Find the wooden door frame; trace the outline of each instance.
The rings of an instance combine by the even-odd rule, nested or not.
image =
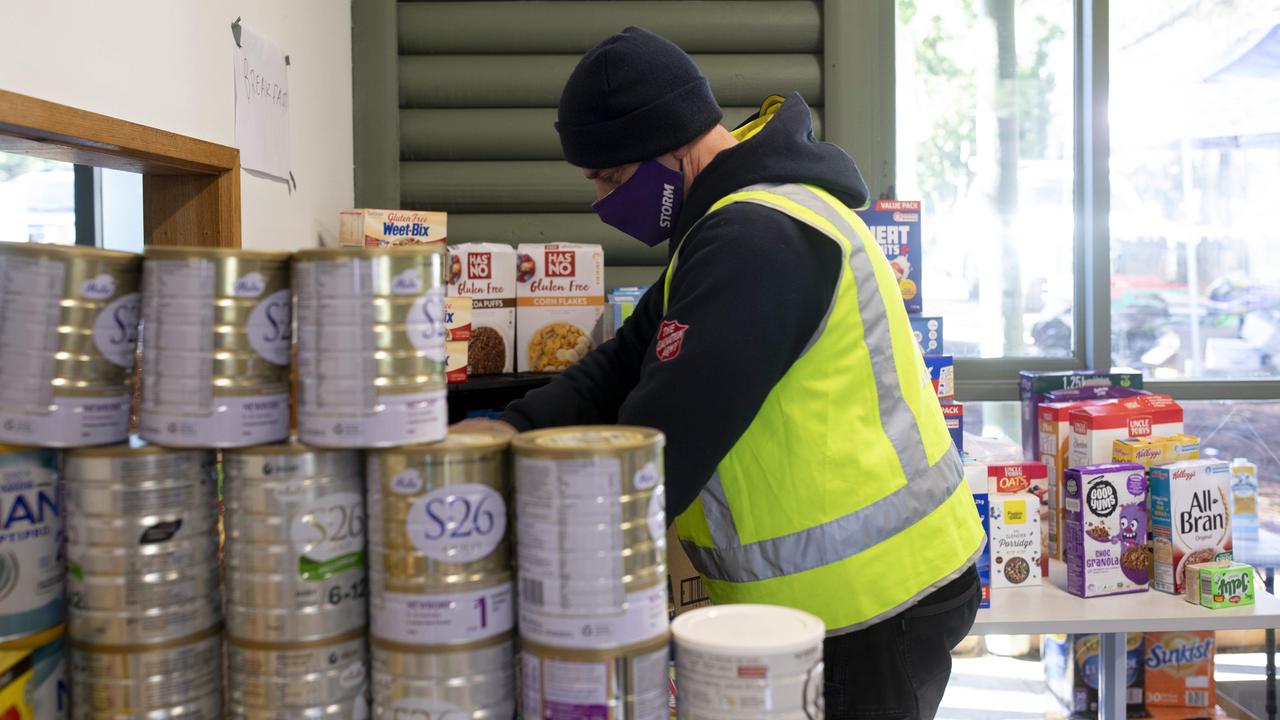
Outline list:
[[[11,92],[0,90],[0,151],[143,174],[144,238],[147,245],[207,246],[240,248],[241,244],[240,165],[238,149],[212,143],[107,116]]]

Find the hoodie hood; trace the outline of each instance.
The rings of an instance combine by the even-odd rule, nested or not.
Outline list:
[[[862,209],[867,205],[869,192],[853,159],[836,145],[816,140],[812,129],[811,110],[798,93],[794,92],[785,97],[773,95],[763,103],[759,111],[732,131],[741,143],[719,153],[695,179],[687,195],[673,239],[682,239],[692,226],[717,202],[728,195],[747,186],[764,183],[807,183],[823,188],[838,198],[851,209]],[[672,242],[672,252],[678,244]]]

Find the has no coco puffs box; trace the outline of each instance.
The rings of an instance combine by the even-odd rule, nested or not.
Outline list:
[[[1069,464],[1081,466],[1111,462],[1115,440],[1181,434],[1183,430],[1183,408],[1167,395],[1148,395],[1114,400],[1085,406],[1072,411],[1069,416],[1072,432]]]
[[[1037,408],[1045,399],[1045,394],[1053,391],[1098,386],[1114,386],[1137,389],[1142,389],[1142,374],[1136,370],[1116,369],[1109,371],[1076,371],[1056,372],[1022,371],[1020,375],[1020,394],[1022,409],[1022,440],[1025,459],[1038,459],[1040,452],[1037,424]]]
[[[468,352],[470,375],[489,375],[514,372],[515,367],[516,273],[516,250],[510,246],[492,243],[468,243],[450,247],[448,290],[450,295],[469,298],[472,304],[472,333]]]
[[[1216,692],[1214,680],[1215,632],[1211,631],[1176,631],[1171,632],[1147,633],[1145,639],[1145,685],[1147,705],[1157,707],[1183,707],[1208,708],[1216,705]]]
[[[942,354],[944,350],[943,318],[936,316],[921,316],[913,315],[909,319],[916,340],[924,355]]]
[[[1185,590],[1185,571],[1187,565],[1216,560],[1231,560],[1233,547],[1231,530],[1230,467],[1226,461],[1204,460],[1190,460],[1150,468],[1150,485],[1154,562],[1154,588],[1163,592],[1181,595]]]
[[[1023,587],[1039,585],[1041,576],[1040,502],[1034,494],[1026,492],[1016,493],[988,493],[991,568],[991,588]]]
[[[982,551],[976,561],[976,568],[979,575],[982,595],[979,608],[990,608],[991,572],[991,552],[988,483],[986,465],[978,463],[966,463],[964,467],[966,479],[973,497],[979,518],[982,524],[986,541]]]
[[[1142,466],[1130,462],[1068,468],[1065,474],[1064,560],[1067,566],[1067,592],[1084,598],[1147,591],[1150,577],[1150,556],[1146,548],[1148,523],[1146,473]]]
[[[963,439],[964,425],[964,404],[952,402],[948,403],[944,402],[941,406],[949,433],[957,450],[962,453],[964,449]]]
[[[564,370],[579,360],[603,340],[604,296],[603,269],[603,251],[600,245],[562,244],[522,244],[518,247],[517,270],[517,371],[552,372]]]
[[[987,465],[988,471],[989,491],[993,497],[997,494],[1020,493],[1030,493],[1035,496],[1038,502],[1039,518],[1039,534],[1040,548],[1039,571],[1042,577],[1048,575],[1047,537],[1045,532],[1047,523],[1049,484],[1047,467],[1041,462],[1028,461],[1015,463],[992,463]]]
[[[429,212],[400,210],[355,209],[340,211],[339,244],[343,246],[385,247],[389,246],[442,244],[446,242],[447,230],[447,214],[443,212]]]
[[[917,314],[922,313],[921,201],[877,200],[872,209],[857,212],[865,223],[887,258],[895,273],[908,313]]]

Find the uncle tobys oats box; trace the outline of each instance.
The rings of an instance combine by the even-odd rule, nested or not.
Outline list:
[[[1040,462],[1029,461],[1013,463],[991,463],[987,465],[988,471],[989,491],[994,498],[997,494],[1018,493],[1031,493],[1037,500],[1040,550],[1039,555],[1039,572],[1042,577],[1048,577],[1047,535],[1045,531],[1048,517],[1048,495],[1049,487],[1047,466]]]
[[[603,251],[600,245],[560,244],[522,244],[518,246],[516,288],[517,321],[516,366],[520,372],[556,372],[564,370],[582,358],[603,340],[604,302]]]
[[[1228,462],[1202,459],[1185,461],[1150,468],[1151,515],[1154,557],[1154,588],[1173,595],[1185,593],[1185,571],[1187,565],[1215,560],[1231,560],[1233,547],[1231,529],[1230,470]]]
[[[371,209],[353,209],[340,211],[339,245],[344,246],[382,247],[408,245],[420,245],[445,244],[447,236],[447,214],[443,212]]]
[[[1067,567],[1067,592],[1084,598],[1147,591],[1150,574],[1150,557],[1146,549],[1148,523],[1145,467],[1130,463],[1112,464],[1068,468],[1065,474],[1065,492],[1064,557]]]

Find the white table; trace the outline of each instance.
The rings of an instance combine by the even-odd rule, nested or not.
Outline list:
[[[1266,588],[1269,593],[1274,593],[1274,570],[1280,566],[1280,535],[1260,527],[1257,539],[1235,538],[1233,554],[1238,561],[1250,564],[1263,573]],[[1274,627],[1267,627],[1266,634],[1267,667],[1266,672],[1266,711],[1268,720],[1275,720],[1277,716],[1276,675],[1275,653],[1276,645],[1276,635]]]
[[[1126,716],[1126,654],[1125,633],[1132,632],[1189,631],[1259,629],[1280,626],[1280,599],[1258,588],[1255,606],[1220,610],[1211,610],[1187,603],[1180,597],[1154,591],[1126,595],[1084,599],[1069,594],[1044,577],[1039,587],[992,590],[992,608],[980,610],[971,633],[976,635],[997,634],[1024,634],[1080,633],[1100,635],[1100,672],[1099,691],[1100,719],[1105,720],[1123,720]],[[1050,570],[1055,579],[1065,574],[1065,567],[1055,562]]]

